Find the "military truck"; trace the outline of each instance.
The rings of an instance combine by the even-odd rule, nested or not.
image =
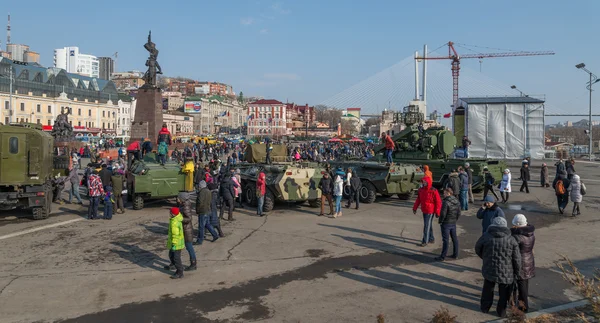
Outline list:
[[[439,125],[432,125],[425,129],[422,126],[424,117],[417,107],[410,106],[404,108],[401,118],[407,128],[392,136],[397,147],[392,154],[394,163],[404,163],[415,164],[420,166],[427,165],[433,175],[433,187],[442,188],[448,180],[450,172],[468,162],[473,172],[473,191],[481,191],[484,186],[484,177],[483,170],[486,166],[498,182],[502,177],[502,171],[507,167],[505,161],[482,159],[460,159],[450,158],[454,153],[456,146],[456,139],[452,132]],[[385,152],[385,145],[381,144],[374,149],[377,154]]]
[[[243,199],[249,204],[253,206],[257,206],[256,187],[256,183],[260,172],[264,172],[266,176],[266,192],[264,200],[263,211],[268,212],[272,210],[276,201],[280,201],[301,203],[308,202],[311,207],[320,207],[320,203],[321,191],[317,188],[325,169],[311,163],[299,164],[290,164],[275,164],[271,165],[257,164],[244,169],[241,172]]]
[[[181,192],[185,190],[185,174],[181,172],[181,166],[175,162],[167,162],[164,166],[158,163],[154,153],[149,153],[144,156],[142,162],[132,164],[132,167],[128,170],[127,183],[127,197],[129,201],[133,203],[133,210],[139,210],[143,209],[145,201],[149,200],[175,198]]]
[[[31,209],[33,219],[47,219],[51,213],[52,195],[53,153],[54,140],[51,135],[43,131],[40,125],[32,124],[14,124],[10,125],[0,125],[0,210],[8,210],[16,208],[22,208]]]
[[[400,199],[410,199],[418,188],[421,180],[424,174],[419,166],[408,164],[400,164],[388,165],[381,163],[374,162],[348,161],[341,161],[337,162],[329,162],[333,169],[340,167],[345,171],[349,168],[361,179],[362,185],[359,196],[361,202],[366,203],[373,203],[378,193],[386,198],[396,194]],[[349,188],[345,186],[344,191],[344,195],[349,195]]]

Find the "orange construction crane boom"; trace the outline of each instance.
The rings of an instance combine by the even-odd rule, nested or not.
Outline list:
[[[459,55],[454,47],[454,43],[451,41],[447,43],[448,47],[448,56],[438,56],[416,57],[415,59],[437,60],[448,59],[452,60],[451,68],[453,79],[453,106],[455,109],[458,100],[460,61],[461,59],[476,58],[480,59],[487,58],[502,57],[525,56],[555,55],[554,51],[536,51],[532,52],[526,51],[504,52],[496,53],[483,53]]]

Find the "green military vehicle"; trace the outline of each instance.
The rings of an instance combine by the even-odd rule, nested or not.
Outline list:
[[[433,175],[433,186],[439,188],[444,187],[449,177],[450,172],[468,162],[473,173],[473,191],[481,191],[484,186],[484,177],[483,170],[486,166],[498,182],[502,177],[502,172],[507,166],[504,161],[483,159],[460,159],[452,158],[456,147],[456,139],[452,132],[439,125],[433,125],[426,128],[418,125],[423,123],[423,114],[418,112],[418,108],[410,106],[405,108],[402,114],[402,122],[407,125],[405,129],[392,136],[396,146],[392,156],[394,163],[408,163],[422,166],[427,165]],[[383,153],[385,148],[383,143],[375,148],[375,153]]]
[[[53,155],[54,140],[51,135],[43,131],[40,125],[30,124],[15,124],[11,125],[0,125],[0,210],[8,210],[16,208],[24,208],[31,209],[33,219],[47,219],[51,213],[52,195]]]
[[[311,207],[320,207],[320,202],[321,192],[318,188],[319,183],[325,170],[312,164],[293,164],[276,164],[272,165],[256,164],[241,171],[242,189],[243,199],[249,204],[253,206],[257,206],[256,187],[256,183],[260,172],[264,172],[266,176],[266,192],[264,200],[263,211],[268,212],[272,210],[276,201],[292,202],[301,203],[308,202]]]
[[[349,168],[361,179],[362,185],[359,197],[361,202],[366,203],[373,203],[378,193],[386,198],[396,194],[400,199],[410,199],[418,188],[421,180],[424,174],[419,166],[408,164],[400,164],[388,165],[376,162],[346,161],[340,161],[338,162],[329,162],[333,169],[340,167],[345,171]],[[349,187],[345,186],[344,191],[344,195],[349,195]]]
[[[185,174],[181,172],[181,167],[178,163],[172,162],[167,162],[164,166],[158,163],[154,153],[147,153],[144,157],[142,162],[134,162],[128,171],[127,182],[127,197],[129,201],[133,203],[133,210],[139,210],[143,209],[145,201],[149,200],[175,198],[181,192],[185,190]]]

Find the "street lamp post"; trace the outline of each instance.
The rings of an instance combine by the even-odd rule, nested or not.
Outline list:
[[[525,94],[514,85],[510,85],[512,86],[510,88],[515,90],[519,92],[521,97],[527,97],[529,96]]]
[[[589,141],[589,160],[591,161],[593,160],[592,153],[593,143],[592,128],[593,130],[592,121],[592,85],[600,80],[592,72],[585,68],[585,63],[579,63],[575,67],[584,71],[589,74],[590,79],[586,88],[589,90],[589,127],[588,131]]]

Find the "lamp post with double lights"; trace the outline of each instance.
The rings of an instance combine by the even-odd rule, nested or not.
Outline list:
[[[589,160],[592,161],[593,159],[592,155],[593,139],[592,132],[593,134],[592,128],[593,130],[592,121],[592,85],[600,80],[598,77],[586,68],[584,63],[580,63],[575,66],[576,68],[584,71],[589,74],[589,81],[586,87],[589,92],[589,129],[587,130],[589,138]]]

